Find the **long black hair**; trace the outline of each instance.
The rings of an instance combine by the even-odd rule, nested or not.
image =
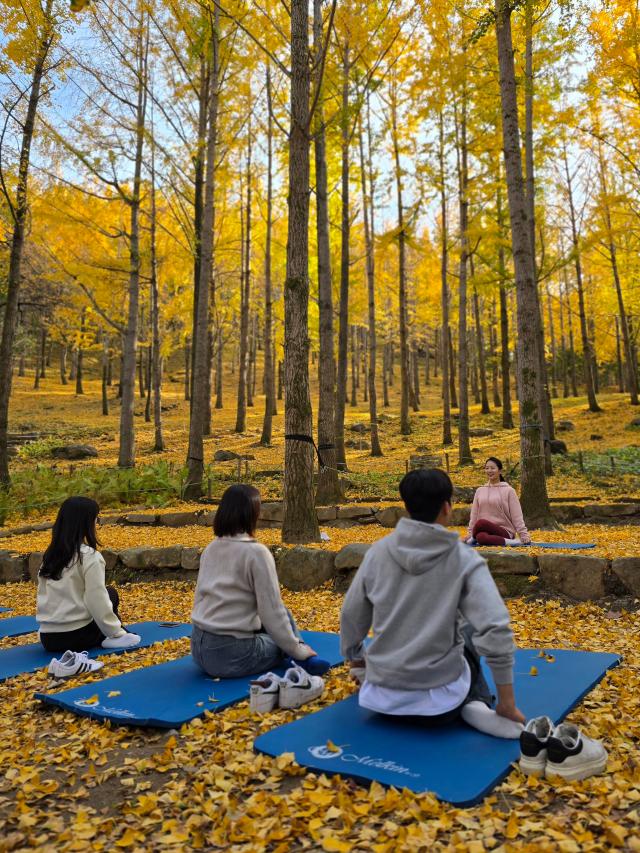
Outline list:
[[[237,484],[229,487],[224,493],[214,519],[214,532],[216,537],[233,536],[243,533],[253,535],[255,531],[259,517],[261,504],[259,491],[255,487],[244,484]]]
[[[491,456],[486,459],[485,464],[490,461],[494,463],[499,470],[501,472],[503,468],[503,464],[501,460],[496,457]],[[500,481],[505,482],[505,477],[500,472]]]
[[[44,554],[39,576],[53,580],[59,580],[64,568],[79,559],[81,545],[85,543],[96,550],[97,546],[96,522],[100,508],[94,499],[78,496],[68,498],[62,503],[52,530],[52,540]]]

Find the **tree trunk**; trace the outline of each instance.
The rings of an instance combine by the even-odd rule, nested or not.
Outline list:
[[[537,394],[540,367],[535,330],[529,320],[536,309],[536,285],[522,172],[517,96],[511,28],[511,6],[504,0],[496,0],[495,17],[500,73],[500,91],[505,169],[507,183],[517,298],[519,392],[520,406],[521,488],[521,503],[528,527],[557,526],[551,513],[546,486],[543,448]]]
[[[62,385],[68,385],[67,372],[67,348],[66,344],[61,344],[60,347],[59,357],[60,359],[59,363],[60,379]]]
[[[389,397],[389,386],[388,378],[389,370],[388,371],[389,364],[389,347],[388,343],[385,343],[383,349],[383,407],[387,408],[390,406]]]
[[[223,360],[224,344],[221,324],[219,324],[216,333],[216,376],[216,383],[215,387],[216,393],[216,397],[215,406],[216,410],[223,409]]]
[[[559,294],[559,317],[561,341],[560,343],[561,353],[561,364],[563,387],[563,396],[565,399],[569,397],[569,383],[568,360],[568,355],[566,343],[564,320],[564,299],[562,291],[562,287],[560,287]]]
[[[479,299],[477,291],[474,287],[474,308],[476,332],[476,337],[481,399],[481,414],[489,414],[490,410],[488,398],[488,388],[484,347],[484,339],[481,322],[480,314]]]
[[[466,79],[464,80],[460,120],[456,112],[457,164],[458,168],[459,198],[460,253],[459,270],[459,307],[458,340],[459,402],[458,439],[459,447],[459,465],[473,464],[473,460],[469,440],[468,366],[467,309],[468,238],[468,169]]]
[[[142,24],[137,35],[137,70],[136,138],[132,195],[128,200],[130,212],[128,299],[127,318],[123,339],[122,397],[120,418],[118,466],[125,468],[134,467],[136,450],[134,421],[136,364],[140,286],[140,243],[139,222],[143,156],[143,150],[146,133],[145,126],[147,99],[149,32],[147,27],[143,39]]]
[[[492,373],[493,402],[495,408],[500,408],[502,405],[499,388],[499,378],[497,350],[497,335],[496,326],[497,322],[496,313],[496,306],[495,297],[492,298],[492,305],[490,331],[490,346]]]
[[[109,416],[108,384],[109,362],[109,336],[105,334],[103,341],[102,364],[101,398],[102,406],[102,416]]]
[[[289,154],[289,210],[285,291],[285,434],[311,438],[313,425],[309,383],[309,351],[308,328],[309,283],[308,266],[310,83],[309,60],[308,0],[291,0],[291,80]],[[313,477],[314,464],[313,445],[306,440],[291,437],[285,441],[283,542],[307,542],[320,540],[314,500]]]
[[[245,214],[243,220],[244,243],[243,250],[243,268],[241,278],[240,339],[239,344],[240,351],[239,360],[237,405],[237,413],[235,431],[241,433],[246,430],[246,414],[249,379],[248,373],[249,345],[249,329],[251,294],[251,228],[252,224],[251,209],[252,194],[251,181],[252,146],[251,127],[249,122],[247,145],[246,176],[247,185]]]
[[[342,78],[342,99],[340,120],[341,134],[341,251],[338,356],[336,388],[335,423],[336,466],[346,469],[346,459],[344,443],[344,423],[347,386],[348,335],[349,329],[349,282],[350,262],[349,159],[349,76],[350,72],[349,47],[348,42],[343,49]]]
[[[151,168],[151,214],[150,237],[150,264],[151,268],[150,285],[150,303],[151,331],[152,340],[151,379],[150,384],[153,390],[154,438],[153,452],[162,452],[165,448],[162,425],[162,358],[160,348],[160,318],[157,253],[157,238],[156,178],[155,167],[155,141],[152,137]]]
[[[451,408],[458,408],[456,369],[456,354],[454,348],[452,330],[450,325],[449,328],[449,335],[448,350],[449,364],[450,386]]]
[[[188,340],[185,344],[184,356],[185,358],[185,370],[184,393],[184,397],[185,401],[191,401],[191,377],[192,355],[190,342]]]
[[[76,356],[76,364],[75,379],[76,383],[75,392],[76,395],[84,395],[83,384],[83,377],[84,355],[83,349],[86,319],[86,310],[84,307],[81,312],[81,317],[80,336]]]
[[[438,137],[439,141],[438,150],[440,202],[441,214],[440,245],[441,261],[441,307],[442,331],[441,336],[443,423],[443,445],[447,446],[453,443],[451,424],[451,397],[449,360],[448,355],[450,334],[449,319],[448,257],[448,224],[446,184],[445,157],[444,116],[442,110],[439,110]]]
[[[407,302],[406,241],[404,218],[402,172],[401,168],[397,119],[397,82],[393,79],[391,89],[391,103],[392,141],[394,156],[397,203],[399,267],[399,323],[400,357],[401,400],[400,409],[400,434],[405,435],[410,435],[412,431],[409,415],[409,409],[411,390],[408,337]]]
[[[558,397],[557,378],[557,362],[556,341],[553,314],[552,298],[548,286],[546,289],[547,299],[548,319],[551,349],[551,386],[553,399]]]
[[[267,119],[267,210],[265,244],[265,285],[264,346],[264,375],[265,407],[262,432],[260,443],[266,446],[271,445],[272,435],[272,420],[275,409],[275,381],[273,351],[273,324],[272,261],[273,193],[273,125],[271,75],[270,67],[267,63],[266,72]]]
[[[368,305],[368,355],[367,382],[370,424],[371,457],[379,457],[383,455],[379,438],[377,407],[376,372],[377,344],[375,298],[375,261],[374,246],[375,236],[374,179],[369,101],[369,95],[367,92],[367,158],[368,170],[365,166],[365,159],[362,121],[359,125],[359,142],[362,200],[365,246]]]
[[[193,338],[193,386],[189,433],[189,444],[187,460],[187,482],[183,496],[188,499],[199,497],[203,490],[204,460],[204,446],[203,442],[209,382],[208,373],[210,283],[212,279],[214,254],[215,198],[216,157],[217,151],[217,126],[219,91],[219,9],[215,4],[210,37],[210,49],[211,77],[208,89],[207,119],[208,123],[204,188],[204,199],[200,240],[201,259],[197,301],[194,305],[196,333]]]
[[[18,314],[18,307],[21,282],[21,269],[25,239],[25,230],[29,209],[28,182],[31,147],[46,62],[53,39],[53,24],[51,18],[52,0],[47,0],[43,9],[45,26],[40,38],[34,62],[28,103],[23,122],[15,199],[11,206],[13,222],[7,279],[7,290],[0,346],[0,484],[7,487],[10,483],[7,440],[9,407],[11,390],[13,347]]]
[[[625,393],[624,375],[624,371],[621,351],[620,328],[619,318],[616,314],[615,320],[616,336],[616,356],[617,370],[618,388],[620,393]]]
[[[211,69],[210,64],[210,57],[203,54],[200,59],[198,94],[198,127],[197,144],[193,158],[194,174],[194,213],[193,217],[194,237],[193,296],[193,310],[191,336],[191,342],[195,341],[197,320],[197,314],[196,307],[199,301],[199,291],[201,274],[202,230],[205,155],[207,140],[208,106]],[[191,347],[189,352],[190,362],[187,372],[190,382],[184,398],[192,404],[193,397],[192,390],[192,379],[194,371],[195,347]]]

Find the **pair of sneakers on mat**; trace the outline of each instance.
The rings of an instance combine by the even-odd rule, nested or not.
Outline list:
[[[263,713],[271,711],[276,708],[287,709],[295,709],[321,696],[324,690],[324,680],[318,675],[313,675],[307,672],[299,666],[295,665],[286,670],[283,678],[270,672],[251,682],[250,687],[250,710],[254,713]]]
[[[568,781],[581,780],[603,772],[607,761],[607,753],[601,742],[586,737],[574,724],[562,723],[557,726],[545,715],[529,720],[520,736],[521,757],[518,764],[525,774],[537,776],[558,777]]]
[[[49,664],[48,669],[48,675],[53,679],[60,681],[74,676],[96,671],[100,669],[104,666],[103,662],[89,658],[87,651],[77,652],[66,650],[60,659],[54,657]]]

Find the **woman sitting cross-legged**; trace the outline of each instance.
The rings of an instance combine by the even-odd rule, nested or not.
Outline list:
[[[495,457],[489,457],[486,461],[484,469],[489,481],[475,491],[466,542],[472,545],[474,541],[483,546],[496,546],[530,544],[531,538],[527,530],[519,500],[515,491],[504,479],[502,473],[503,463]]]
[[[206,547],[201,557],[192,615],[193,628],[191,642],[192,655],[196,663],[212,677],[240,677],[265,672],[291,660],[309,672],[320,674],[329,668],[329,664],[317,657],[316,652],[301,639],[292,617],[282,601],[273,556],[265,546],[254,539],[261,506],[259,491],[251,486],[239,484],[228,488],[223,495],[214,520],[215,539]]]
[[[141,637],[127,631],[122,625],[118,613],[119,598],[116,589],[105,586],[105,560],[97,550],[96,524],[99,508],[94,500],[84,497],[69,497],[62,503],[53,527],[51,543],[45,552],[39,572],[36,617],[40,627],[39,638],[44,648],[51,652],[69,652],[49,672],[54,675],[65,676],[102,666],[84,659],[84,664],[73,653],[101,646],[105,648],[127,648],[138,644]]]

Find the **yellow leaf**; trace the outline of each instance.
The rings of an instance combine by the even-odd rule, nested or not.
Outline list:
[[[121,695],[121,691],[114,690],[108,692],[108,698],[113,698]]]
[[[326,745],[327,750],[332,753],[338,753],[341,751],[340,748],[335,745],[331,740],[327,740]]]
[[[533,666],[532,666],[530,670],[529,675],[533,676],[537,676],[538,675],[538,671],[537,667]]]
[[[550,655],[546,655],[546,661],[550,663],[551,663],[555,662],[555,658],[553,655],[549,654]]]
[[[89,706],[91,706],[95,705],[99,703],[99,696],[96,694],[93,695],[85,700],[81,700],[81,704]]]
[[[352,849],[353,845],[347,842],[331,836],[322,839],[322,849],[328,853],[349,853]]]
[[[515,839],[519,833],[519,823],[516,814],[512,813],[509,818],[506,828],[504,832],[505,837],[510,840]]]

